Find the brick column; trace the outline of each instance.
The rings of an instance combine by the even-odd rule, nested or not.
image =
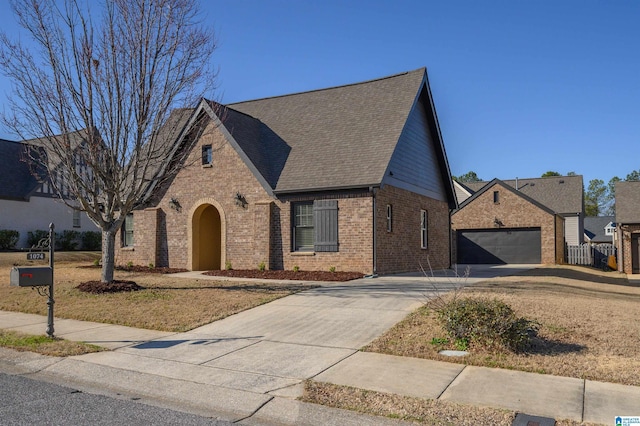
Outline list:
[[[266,269],[271,269],[271,242],[272,216],[271,214],[273,201],[255,202],[254,213],[254,228],[253,233],[254,237],[253,246],[253,256],[256,265],[264,261],[266,265]]]

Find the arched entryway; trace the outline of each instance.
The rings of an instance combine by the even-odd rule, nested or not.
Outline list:
[[[205,203],[198,206],[194,211],[192,215],[190,246],[191,255],[190,257],[192,270],[205,270],[220,269],[223,263],[224,221],[220,211],[217,207],[209,203]]]

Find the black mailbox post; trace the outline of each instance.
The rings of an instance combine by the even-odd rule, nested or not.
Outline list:
[[[49,267],[13,267],[10,273],[10,285],[13,286],[35,288],[40,295],[48,297],[47,305],[48,307],[48,320],[46,332],[48,336],[54,337],[54,318],[53,314],[54,300],[53,296],[54,290],[54,248],[55,242],[54,223],[49,224],[49,237],[42,239],[33,249],[41,250],[38,252],[31,252],[27,254],[27,260],[40,260],[44,259],[44,248],[49,250]]]

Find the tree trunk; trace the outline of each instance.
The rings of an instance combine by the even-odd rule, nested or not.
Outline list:
[[[108,283],[113,282],[114,276],[115,243],[116,231],[110,230],[102,230],[102,266],[101,281],[104,283]]]

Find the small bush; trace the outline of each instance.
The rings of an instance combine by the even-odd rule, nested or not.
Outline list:
[[[300,269],[298,265],[294,265],[293,267],[293,271],[295,272],[299,272]]]
[[[88,251],[100,251],[102,242],[102,234],[98,231],[86,231],[81,233],[81,241],[82,249]]]
[[[498,299],[472,298],[457,298],[436,311],[445,329],[456,342],[466,341],[470,344],[478,344],[489,348],[504,347],[515,352],[525,350],[537,334],[539,327],[539,323],[523,318],[517,317],[510,306]]]
[[[331,266],[329,269],[329,272],[334,273],[336,272],[336,268],[335,266]]]
[[[65,230],[60,233],[56,233],[56,249],[63,251],[72,251],[78,249],[80,236],[80,232],[73,230]]]
[[[263,261],[259,263],[258,268],[259,271],[265,271],[266,269],[266,263]]]
[[[0,230],[0,250],[7,250],[14,249],[18,242],[19,238],[19,232],[15,230]]]
[[[43,239],[47,239],[49,236],[49,231],[47,230],[36,230],[34,231],[28,231],[27,242],[28,246],[31,247],[37,246]]]
[[[226,261],[225,264],[225,268],[226,270],[230,270],[234,269],[232,267],[232,263],[230,261]]]

